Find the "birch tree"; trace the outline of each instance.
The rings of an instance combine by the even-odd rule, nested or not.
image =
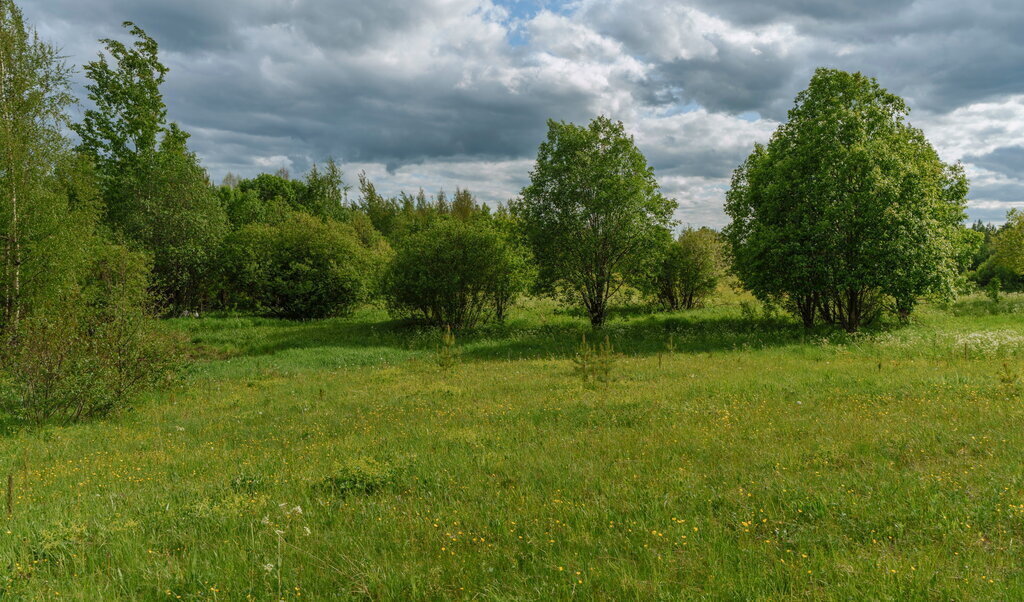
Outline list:
[[[2,301],[0,308],[0,327],[15,331],[32,301],[43,295],[48,284],[42,280],[60,278],[58,265],[41,265],[44,242],[73,244],[71,237],[61,235],[68,228],[67,199],[56,183],[60,162],[68,159],[68,142],[63,134],[67,121],[67,110],[74,100],[69,90],[69,69],[62,61],[56,48],[44,42],[26,25],[21,10],[10,0],[0,0],[0,222]]]

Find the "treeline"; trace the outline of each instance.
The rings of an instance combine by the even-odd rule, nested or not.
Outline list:
[[[395,317],[458,329],[503,319],[521,295],[549,295],[584,311],[595,328],[606,322],[610,304],[624,289],[638,291],[668,311],[702,305],[727,272],[760,299],[787,308],[808,327],[827,322],[853,331],[889,313],[906,320],[922,297],[947,298],[963,288],[969,270],[977,280],[1016,277],[1024,268],[1020,253],[1024,219],[1015,213],[1002,231],[963,227],[968,186],[961,166],[944,164],[920,131],[908,125],[906,104],[863,75],[820,69],[768,145],[759,145],[734,175],[725,208],[732,222],[721,234],[707,228],[676,230],[677,203],[661,193],[652,168],[620,123],[601,116],[586,125],[550,121],[528,184],[518,197],[491,209],[468,192],[382,196],[363,173],[352,189],[332,159],[295,178],[285,171],[244,179],[230,174],[215,187],[188,145],[189,135],[169,119],[160,89],[169,71],[159,60],[157,41],[129,22],[130,43],[102,39],[106,51],[85,66],[89,106],[78,123],[71,120],[70,71],[53,46],[37,39],[11,0],[0,0],[0,225],[3,229],[0,400],[7,410],[32,419],[76,419],[113,410],[161,377],[174,353],[156,318],[228,310],[303,320],[345,315],[365,303],[383,303]]]
[[[1024,292],[1024,264],[1021,253],[1024,248],[1024,225],[1019,211],[1011,210],[1007,217],[1007,221],[1000,225],[987,224],[979,220],[970,226],[971,230],[978,233],[981,243],[972,257],[967,276],[978,288],[993,291]]]

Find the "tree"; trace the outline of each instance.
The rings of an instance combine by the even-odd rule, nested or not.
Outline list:
[[[0,311],[0,409],[16,416],[39,421],[55,418],[71,421],[109,412],[123,406],[142,387],[156,382],[170,354],[148,315],[145,282],[148,272],[146,258],[109,243],[100,233],[96,174],[89,159],[73,153],[65,132],[69,121],[67,111],[74,101],[68,90],[68,72],[54,47],[39,40],[26,25],[18,8],[9,0],[0,0],[0,245],[0,289],[3,295]]]
[[[134,231],[134,238],[153,258],[153,286],[160,299],[173,308],[198,309],[206,306],[216,291],[219,253],[228,227],[227,216],[198,159],[187,147],[188,135],[172,123],[161,141],[146,188],[147,195],[137,207],[141,220],[140,227]]]
[[[312,215],[339,220],[344,219],[346,211],[345,203],[347,194],[350,187],[344,183],[342,172],[333,159],[329,159],[321,170],[315,163],[306,175],[304,190],[298,201],[301,209]]]
[[[1017,276],[1024,274],[1024,214],[1015,208],[1008,211],[1006,224],[992,237],[993,257],[997,265],[1009,270]]]
[[[82,122],[73,126],[81,139],[79,149],[94,161],[100,178],[108,225],[120,238],[153,256],[153,288],[171,308],[192,310],[201,308],[213,294],[215,259],[227,227],[226,214],[197,158],[187,147],[188,135],[175,124],[166,124],[166,108],[159,88],[169,71],[159,60],[157,43],[135,24],[126,21],[125,26],[137,40],[130,46],[112,39],[102,40],[113,65],[102,52],[98,59],[86,65],[85,71],[90,80],[87,89],[95,107],[86,111]]]
[[[243,227],[228,237],[224,255],[225,268],[232,297],[236,303],[245,307],[291,319],[311,319],[345,315],[361,302],[368,300],[377,287],[377,280],[390,256],[390,249],[384,241],[369,239],[349,224],[294,211],[277,224],[256,223]]]
[[[165,131],[167,111],[159,88],[164,83],[168,70],[158,59],[158,43],[132,22],[124,22],[124,26],[136,40],[130,47],[114,39],[100,39],[114,63],[113,67],[102,52],[97,59],[85,65],[85,74],[90,81],[86,88],[95,108],[86,110],[81,123],[73,124],[72,128],[81,139],[80,150],[93,159],[100,177],[109,222],[117,230],[130,234],[137,226],[132,223],[132,217],[137,211],[136,200],[142,196],[161,134]]]
[[[735,269],[742,282],[761,300],[784,300],[808,327],[820,319],[854,331],[875,319],[886,305],[904,320],[922,295],[950,296],[962,263],[968,260],[976,240],[963,226],[968,185],[961,166],[944,164],[922,133],[905,122],[909,111],[903,100],[881,88],[873,78],[829,69],[818,69],[806,90],[800,93],[786,123],[778,128],[767,146],[759,145],[736,171],[726,200],[726,212],[733,220],[723,233],[731,246]]]
[[[515,245],[505,236],[485,222],[472,223],[448,217],[438,220],[425,229],[404,240],[388,271],[385,291],[391,310],[398,315],[410,315],[432,324],[456,329],[472,327],[491,318],[503,319],[509,306],[527,287],[532,274],[525,249]]]
[[[377,230],[390,239],[397,228],[397,223],[402,209],[397,200],[393,198],[386,198],[377,192],[376,188],[364,171],[358,174],[360,197],[356,204],[357,209],[367,215]]]
[[[92,217],[88,202],[72,211],[57,174],[72,161],[63,131],[67,124],[67,110],[74,101],[69,91],[69,69],[63,64],[55,47],[41,41],[25,24],[21,11],[11,0],[0,0],[0,244],[2,303],[0,307],[0,328],[15,331],[32,305],[53,300],[77,273],[76,264],[84,260],[84,241],[77,231],[79,227],[91,229]]]
[[[667,245],[650,281],[644,288],[651,290],[662,305],[669,310],[691,309],[701,306],[706,298],[714,292],[724,271],[724,253],[723,244],[717,232],[708,228],[688,228],[680,233],[678,237]]]
[[[530,183],[511,207],[521,221],[540,268],[539,281],[543,289],[552,294],[562,293],[582,304],[593,326],[600,327],[605,321],[609,302],[631,274],[648,270],[667,238],[675,203],[661,194],[652,169],[621,123],[599,116],[586,127],[550,120],[547,139],[540,147]]]

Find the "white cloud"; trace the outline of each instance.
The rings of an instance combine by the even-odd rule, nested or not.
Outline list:
[[[294,163],[291,158],[281,155],[275,155],[273,156],[261,156],[253,158],[253,165],[263,170],[274,170],[282,168],[291,169]]]
[[[943,156],[948,160],[958,160],[968,155],[985,155],[1002,147],[1024,145],[1024,93],[996,101],[969,104],[946,114],[925,116],[918,124]]]

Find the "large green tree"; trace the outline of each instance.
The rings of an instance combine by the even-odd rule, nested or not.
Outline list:
[[[582,305],[595,328],[605,321],[610,300],[632,274],[651,269],[659,250],[670,235],[668,230],[676,203],[661,194],[653,170],[621,124],[602,116],[585,126],[550,120],[547,139],[540,146],[530,183],[511,207],[520,220],[540,268],[539,281],[548,292],[566,296]]]
[[[138,200],[146,195],[147,179],[154,161],[160,139],[166,128],[167,111],[160,89],[169,70],[159,59],[157,42],[132,22],[125,22],[124,26],[136,39],[131,45],[112,39],[101,39],[106,51],[83,67],[90,82],[85,86],[94,107],[85,111],[82,121],[71,126],[81,139],[80,149],[94,160],[100,177],[109,220],[116,228],[130,232],[139,227],[135,222]]]
[[[227,216],[204,171],[187,145],[188,134],[166,120],[167,111],[160,91],[168,70],[159,60],[157,43],[136,25],[126,21],[125,26],[136,39],[131,45],[112,39],[102,39],[106,52],[84,67],[90,83],[86,86],[94,106],[86,111],[82,122],[73,126],[81,139],[80,150],[95,162],[102,190],[107,223],[116,234],[132,245],[147,252],[153,259],[153,286],[163,302],[172,308],[191,310],[201,308],[215,292],[215,259],[227,229]]]
[[[767,146],[759,145],[735,173],[725,208],[733,222],[725,229],[739,277],[758,298],[786,301],[808,327],[818,319],[839,324],[851,332],[874,320],[886,306],[905,319],[923,294],[950,295],[962,262],[969,257],[974,239],[963,225],[968,184],[961,166],[944,164],[921,132],[906,121],[909,110],[903,100],[880,87],[877,81],[861,74],[819,68]]]

